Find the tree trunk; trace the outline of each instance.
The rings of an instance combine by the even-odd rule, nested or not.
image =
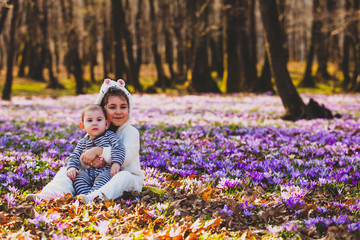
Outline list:
[[[353,53],[354,63],[354,67],[352,76],[352,80],[350,85],[350,89],[355,92],[359,92],[360,90],[360,80],[359,76],[360,68],[360,37],[359,28],[360,22],[357,18],[351,23],[352,31],[352,35],[354,43],[354,49]],[[359,11],[360,7],[360,1],[358,0],[354,0],[353,3],[353,8],[356,15]]]
[[[174,17],[173,29],[174,35],[176,39],[177,45],[176,47],[177,51],[177,67],[178,75],[182,78],[187,78],[186,73],[184,66],[185,66],[186,52],[186,47],[184,43],[184,38],[182,32],[183,27],[184,29],[184,21],[185,23],[184,15],[181,13],[183,12],[181,6],[182,2],[179,2],[182,0],[175,0],[177,1],[173,4],[176,4]]]
[[[319,33],[317,34],[317,38],[316,42],[318,43],[316,50],[317,54],[318,68],[316,74],[317,78],[326,82],[331,78],[330,74],[328,72],[328,65],[327,65],[329,57],[329,48],[330,36],[329,32],[324,30],[324,24],[323,20],[318,19],[320,25],[319,29]],[[322,9],[319,11],[323,11],[324,10],[320,6],[317,10]]]
[[[238,45],[238,22],[239,24],[236,2],[238,0],[225,0],[224,6],[227,10],[225,13],[226,22],[225,27],[226,51],[227,55],[226,64],[227,67],[226,92],[230,93],[233,92],[238,92],[243,90],[241,84],[244,80],[241,75],[241,67],[240,53]]]
[[[49,86],[48,84],[47,88],[54,89],[65,89],[65,87],[60,83],[59,82],[57,77],[55,77],[53,70],[53,62],[50,49],[48,49],[47,58],[47,66],[49,73]]]
[[[44,1],[42,2],[43,14],[43,18],[40,25],[41,31],[42,29],[43,39],[42,58],[45,63],[43,64],[48,68],[49,80],[49,84],[46,88],[57,89],[62,89],[65,87],[59,83],[57,78],[54,75],[52,63],[52,55],[51,55],[49,39],[48,34],[48,7],[49,1]]]
[[[78,34],[75,29],[73,21],[73,6],[72,0],[67,0],[68,6],[66,7],[65,0],[61,0],[61,6],[62,10],[63,18],[65,25],[67,37],[67,48],[68,46],[67,52],[65,56],[64,63],[65,61],[68,71],[75,77],[76,87],[76,94],[78,95],[84,93],[83,89],[84,85],[82,65],[79,52],[79,39]]]
[[[216,71],[217,73],[218,78],[222,78],[223,76],[224,69],[223,62],[223,54],[222,47],[223,49],[222,42],[222,33],[221,35],[220,33],[221,37],[218,38],[218,42],[213,38],[216,38],[212,36],[210,39],[210,43],[212,66],[212,70]]]
[[[68,67],[70,71],[71,75],[72,73],[75,78],[76,84],[76,93],[77,95],[82,94],[84,94],[83,88],[84,88],[83,72],[82,67],[81,60],[79,54],[79,39],[78,35],[74,29],[72,29],[69,33],[68,40],[68,44],[67,61],[69,65]]]
[[[273,90],[273,85],[271,81],[271,72],[268,55],[265,49],[264,58],[264,59],[260,77],[257,79],[256,84],[254,88],[254,92],[262,93],[267,92],[275,93],[274,88]]]
[[[128,79],[131,84],[133,84],[136,90],[142,92],[142,87],[139,81],[139,69],[134,57],[133,50],[133,45],[132,34],[128,26],[130,25],[125,22],[125,13],[127,12],[131,12],[130,8],[125,10],[124,12],[122,8],[122,13],[119,14],[122,16],[123,27],[124,33],[123,33],[125,40],[127,56],[127,57],[129,65],[128,75],[129,73]]]
[[[120,12],[122,11],[122,1],[120,0],[111,0],[112,6],[112,19],[113,33],[114,39],[113,44],[114,42],[115,64],[115,78],[118,79],[123,78],[123,73],[127,71],[125,71],[125,66],[123,48],[122,39],[121,35],[123,31],[121,21],[121,17],[119,13]]]
[[[192,75],[191,85],[194,91],[198,93],[203,93],[210,92],[219,93],[220,91],[217,84],[211,76],[211,68],[208,61],[208,44],[209,32],[207,31],[208,23],[208,16],[209,8],[208,4],[206,0],[199,0],[201,1],[196,1],[199,18],[199,24],[196,25],[204,27],[198,28],[199,34],[196,35],[194,49],[194,58],[192,67],[191,71]]]
[[[248,0],[249,8],[248,7],[249,17],[249,43],[250,53],[251,65],[256,67],[257,63],[257,43],[256,28],[256,24],[255,9],[256,1],[254,0]]]
[[[39,4],[38,0],[31,0],[26,4],[28,4],[27,9],[27,22],[33,24],[28,24],[28,31],[30,47],[30,61],[28,65],[29,66],[28,77],[36,81],[45,82],[43,74],[43,70],[45,67],[45,60],[44,51],[45,53],[44,44],[44,37],[41,30],[41,22],[40,18],[43,17],[41,13],[39,8]]]
[[[348,25],[345,29],[343,44],[343,55],[341,67],[343,73],[344,79],[342,84],[343,90],[347,90],[350,83],[349,65],[350,57],[350,48],[352,43],[351,34],[351,29]],[[351,8],[351,0],[345,0],[345,9],[346,13],[345,20],[349,21],[350,16],[349,15],[349,11]]]
[[[294,85],[293,84],[288,71],[286,63],[286,58],[287,54],[283,44],[282,34],[277,11],[276,0],[259,0],[261,17],[265,33],[266,47],[269,57],[272,73],[275,79],[275,83],[279,94],[286,111],[285,115],[283,118],[287,120],[297,120],[303,118],[309,119],[316,118],[333,118],[331,111],[322,106],[321,106],[311,99],[307,107],[303,102]]]
[[[174,67],[174,59],[173,38],[171,33],[169,24],[171,21],[170,17],[169,17],[171,13],[170,12],[169,0],[161,0],[162,17],[163,27],[165,42],[165,59],[170,71],[170,86],[174,86],[176,81],[177,75],[175,72]]]
[[[242,70],[244,76],[244,80],[243,89],[246,90],[253,90],[256,81],[257,75],[256,64],[253,60],[249,48],[249,38],[247,29],[249,29],[249,25],[247,19],[248,19],[247,14],[250,11],[247,11],[248,6],[247,5],[248,0],[240,0],[242,1],[237,0],[239,3],[239,10],[240,8],[238,25],[239,29],[239,39],[240,51],[240,55]]]
[[[158,34],[156,17],[154,4],[154,0],[150,0],[150,17],[152,30],[151,31],[151,42],[152,40],[151,47],[154,58],[156,68],[157,72],[157,81],[154,85],[161,87],[161,88],[164,92],[166,88],[170,86],[170,84],[165,74],[163,69],[161,56],[158,49]]]
[[[259,0],[259,4],[261,15],[261,17],[265,33],[266,47],[269,58],[270,65],[275,81],[276,87],[286,111],[285,118],[294,120],[302,118],[305,112],[305,105],[302,100],[293,84],[288,71],[286,62],[287,56],[286,50],[283,45],[282,32],[278,16],[276,2],[275,0]]]
[[[315,41],[319,38],[318,35],[320,34],[322,22],[318,19],[320,18],[318,13],[317,12],[320,6],[319,5],[319,0],[314,0],[313,3],[313,16],[311,32],[310,48],[309,49],[306,60],[306,66],[304,76],[302,80],[299,85],[299,86],[308,88],[312,88],[315,87],[315,82],[313,77],[312,76],[312,68],[315,55],[315,48],[318,43],[319,45],[319,43]]]
[[[107,23],[106,18],[103,18],[102,26],[103,30],[102,43],[102,48],[103,68],[103,72],[104,78],[108,78],[108,74],[110,70],[111,60],[111,48],[110,31]],[[103,2],[102,11],[104,16],[106,16],[106,2]]]
[[[286,32],[286,14],[287,16],[286,9],[286,0],[277,0],[278,2],[278,8],[277,8],[279,12],[279,19],[281,30],[283,42],[284,48],[286,49],[287,59],[287,63],[289,60],[289,47],[288,40]]]
[[[142,1],[139,0],[138,3],[138,11],[136,15],[135,32],[137,48],[136,61],[136,71],[138,74],[139,76],[140,69],[142,62],[142,56],[143,58],[142,49],[143,51],[142,42],[142,36],[141,38],[143,24],[142,23],[142,16],[144,13],[144,9]],[[141,92],[142,91],[142,87],[140,84],[141,88]]]
[[[25,75],[25,67],[26,67],[29,60],[28,61],[29,46],[29,42],[27,38],[25,36],[25,39],[21,45],[20,50],[21,53],[20,53],[18,58],[20,59],[20,63],[18,73],[18,77],[24,77]]]
[[[88,32],[83,49],[84,55],[83,59],[84,59],[83,65],[89,65],[90,80],[94,85],[96,82],[95,72],[95,67],[97,64],[97,45],[96,47],[97,41],[98,30],[97,27],[98,23],[97,21],[95,9],[97,9],[97,5],[95,1],[93,0],[84,0],[85,7],[86,11],[84,15],[84,19],[85,31]]]
[[[185,71],[186,76],[188,72],[188,71],[192,69],[194,62],[195,57],[196,39],[197,34],[199,34],[198,23],[198,5],[202,4],[197,1],[190,0],[186,0],[185,3],[185,7],[186,11],[185,20],[186,24],[185,29],[186,30],[185,37]]]
[[[119,10],[118,15],[119,13],[120,22],[118,23],[120,26],[121,31],[121,35],[123,39],[124,42],[125,40],[124,56],[124,60],[126,56],[128,65],[127,65],[125,60],[124,62],[124,69],[126,76],[126,81],[127,79],[129,85],[134,85],[134,78],[133,73],[134,74],[135,63],[132,51],[132,34],[128,29],[125,16],[126,12],[129,12],[130,10],[125,8],[125,12],[124,9],[124,4],[126,8],[127,2],[127,0],[125,0],[125,4],[121,1],[120,0],[121,4],[119,4]]]
[[[4,27],[7,16],[9,11],[9,7],[7,6],[3,6],[2,9],[0,20],[0,34],[1,34]],[[13,0],[9,0],[7,4],[10,5],[12,4]]]
[[[2,94],[2,100],[9,100],[11,99],[11,95],[13,78],[13,71],[14,57],[16,54],[16,40],[15,36],[17,25],[16,23],[17,21],[18,12],[19,4],[18,0],[13,0],[13,11],[11,21],[10,31],[9,42],[7,57],[7,70],[6,79]]]

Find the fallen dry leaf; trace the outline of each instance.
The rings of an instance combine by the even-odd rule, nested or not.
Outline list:
[[[214,219],[210,220],[205,223],[204,228],[207,230],[218,228],[224,220],[219,218]]]

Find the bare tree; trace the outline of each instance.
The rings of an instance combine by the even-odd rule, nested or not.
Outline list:
[[[303,118],[309,119],[316,118],[333,118],[332,112],[323,106],[319,106],[318,103],[311,99],[308,105],[305,105],[292,82],[288,71],[286,62],[287,60],[287,51],[284,47],[281,28],[279,21],[277,9],[276,0],[259,0],[261,16],[262,21],[265,33],[266,47],[269,57],[272,73],[275,79],[275,83],[279,94],[286,111],[285,115],[283,118],[287,120],[295,120]]]
[[[263,63],[260,76],[256,81],[254,87],[253,91],[261,93],[262,92],[270,92],[274,93],[276,91],[273,89],[273,85],[271,79],[271,71],[270,66],[269,59],[266,49],[264,52]]]
[[[139,68],[138,66],[140,59],[136,59],[134,55],[133,46],[134,45],[133,41],[133,37],[131,32],[129,28],[130,24],[126,22],[125,18],[125,14],[127,13],[131,13],[130,5],[127,0],[126,0],[127,2],[126,6],[128,6],[126,10],[126,11],[121,12],[119,13],[121,16],[123,24],[124,22],[123,29],[123,35],[125,40],[126,48],[126,54],[129,66],[129,69],[127,73],[128,74],[127,78],[128,78],[130,84],[134,86],[136,90],[142,92],[142,87],[139,81]],[[138,12],[142,10],[141,6],[138,10]],[[140,34],[138,31],[136,34]],[[141,48],[141,45],[137,46]]]
[[[248,46],[252,44],[249,39],[248,28],[249,30],[249,11],[248,0],[225,0],[225,7],[227,10],[226,33],[226,41],[228,74],[227,83],[227,92],[236,92],[253,90],[257,79],[256,66]]]
[[[176,60],[178,73],[179,77],[186,80],[187,77],[186,72],[185,65],[186,67],[186,44],[184,34],[183,34],[185,26],[184,6],[186,2],[187,1],[175,0],[177,1],[173,1],[174,7],[174,12],[173,16],[174,20],[172,27],[176,41],[177,56]]]
[[[317,41],[318,43],[316,48],[316,52],[318,64],[318,68],[316,74],[317,78],[326,81],[330,79],[331,79],[331,77],[328,71],[329,50],[330,36],[329,25],[328,25],[323,21],[325,20],[321,18],[319,19],[318,19],[320,27],[319,32],[317,35]],[[320,4],[316,11],[319,11],[319,8],[322,13],[325,11],[325,7]],[[325,19],[331,18],[330,16]],[[325,0],[328,1],[330,0]]]
[[[154,0],[149,0],[150,4],[150,10],[151,30],[151,45],[152,53],[154,57],[154,60],[157,72],[157,81],[154,85],[161,87],[161,88],[164,92],[166,88],[170,86],[170,84],[169,80],[166,76],[163,67],[163,62],[161,56],[159,52],[159,47],[158,45],[159,43],[157,23],[158,23],[156,16],[155,9]]]
[[[122,0],[113,0],[111,1],[112,5],[111,4],[112,14],[113,34],[114,40],[113,38],[114,47],[113,45],[115,57],[115,78],[118,79],[123,78],[124,73],[127,71],[126,68],[124,58],[123,47],[122,38],[123,28],[123,24],[121,16],[119,13],[123,12],[122,8]]]
[[[196,34],[193,28],[193,38],[194,48],[192,49],[193,53],[193,58],[191,67],[192,77],[191,82],[191,86],[194,91],[199,93],[210,92],[219,93],[220,91],[215,80],[211,76],[211,68],[210,64],[208,60],[208,49],[210,33],[208,26],[209,2],[205,0],[193,1],[193,3],[189,2],[193,0],[187,0],[188,5],[187,6],[190,13],[195,14],[190,17],[195,20],[194,24],[196,27]],[[195,11],[191,11],[190,7],[194,7]]]
[[[27,34],[29,41],[29,56],[27,65],[29,66],[28,76],[34,80],[38,81],[45,82],[45,79],[43,75],[43,70],[45,66],[45,48],[43,32],[41,28],[42,26],[41,18],[43,17],[41,12],[40,5],[38,0],[28,0],[27,3],[27,22],[33,24],[28,24],[28,28]]]
[[[42,1],[42,8],[43,14],[42,12],[43,17],[42,18],[40,27],[41,27],[43,38],[43,45],[42,54],[41,58],[43,59],[45,66],[48,70],[49,78],[49,83],[47,87],[47,88],[56,89],[63,89],[64,87],[63,85],[59,83],[58,79],[55,77],[53,69],[52,52],[51,54],[50,46],[48,28],[49,28],[48,23],[49,25],[48,15],[49,3],[50,5],[51,1]]]
[[[13,8],[11,21],[9,41],[9,44],[7,56],[7,70],[6,79],[2,94],[2,100],[10,100],[11,98],[11,94],[13,78],[13,71],[14,57],[16,53],[16,40],[15,36],[16,32],[17,24],[16,25],[18,14],[19,4],[19,0],[13,0],[12,2],[13,4]]]
[[[344,79],[342,85],[345,90],[347,90],[351,80],[350,73],[350,68],[349,64],[351,53],[351,48],[354,52],[355,48],[354,43],[352,40],[352,30],[350,25],[347,25],[344,32],[343,49],[343,55],[341,67],[343,73]],[[352,9],[351,5],[352,0],[345,0],[345,10],[346,12],[345,19],[347,22],[350,21],[351,16],[350,12]]]
[[[84,61],[82,63],[85,65],[89,65],[90,79],[92,83],[96,83],[95,74],[95,67],[98,63],[97,62],[97,48],[96,44],[97,44],[98,31],[97,12],[96,13],[97,6],[97,2],[93,0],[84,0],[85,8],[84,24],[85,32],[85,36],[86,38],[84,42],[83,53],[84,51],[84,58],[83,56]]]
[[[321,28],[322,22],[321,24],[320,17],[318,12],[319,6],[320,8],[319,1],[320,0],[313,0],[313,17],[311,29],[311,35],[310,46],[307,55],[306,62],[306,66],[304,76],[302,80],[299,85],[299,86],[304,87],[315,87],[315,81],[312,75],[312,68],[315,56],[315,48],[317,44],[321,44],[316,40],[319,39],[318,35],[320,34]]]
[[[83,87],[84,89],[84,81],[83,76],[82,61],[80,57],[79,50],[79,36],[77,30],[73,21],[73,4],[72,0],[61,0],[61,6],[63,18],[63,22],[65,23],[65,30],[67,38],[67,51],[64,60],[68,70],[75,78],[76,86],[76,94],[83,94],[84,92]]]
[[[1,34],[3,29],[4,29],[6,18],[7,20],[7,17],[10,7],[12,3],[12,0],[10,0],[5,3],[2,4],[6,5],[2,7],[0,21],[0,34]]]

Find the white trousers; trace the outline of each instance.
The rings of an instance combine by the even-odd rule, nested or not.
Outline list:
[[[88,195],[93,198],[98,197],[103,200],[104,200],[103,194],[109,200],[115,199],[122,196],[124,191],[134,191],[141,192],[144,180],[144,176],[140,176],[134,175],[127,171],[121,171],[113,176],[110,181],[103,186],[99,189]],[[52,193],[58,195],[69,193],[73,196],[75,195],[75,192],[72,180],[66,175],[67,167],[62,167],[55,176],[53,180],[48,183],[43,189],[42,192],[47,192]]]

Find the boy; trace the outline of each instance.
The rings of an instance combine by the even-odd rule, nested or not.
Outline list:
[[[120,168],[123,163],[125,156],[125,150],[122,142],[119,140],[117,135],[111,131],[107,131],[110,124],[106,117],[106,113],[103,107],[94,104],[85,107],[82,113],[82,122],[79,123],[80,128],[87,133],[78,143],[74,151],[70,155],[68,159],[67,176],[73,181],[75,190],[77,195],[84,194],[88,194],[98,189],[110,180],[112,176],[119,172]],[[94,147],[111,147],[111,163],[103,168],[98,168],[90,167],[79,172],[80,166],[80,159],[83,151]]]

